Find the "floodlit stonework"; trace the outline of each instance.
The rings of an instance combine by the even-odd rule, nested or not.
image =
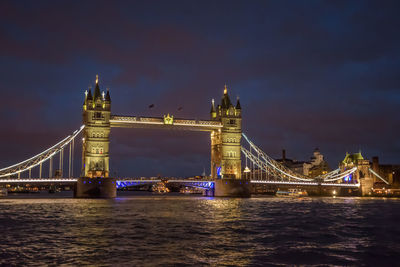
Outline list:
[[[210,114],[212,120],[219,121],[223,124],[222,128],[211,132],[211,174],[213,178],[228,178],[241,179],[241,145],[242,123],[241,108],[239,98],[237,101],[236,106],[233,105],[229,97],[227,88],[225,85],[224,94],[221,103],[222,104],[215,107],[213,100]]]
[[[109,153],[110,131],[110,121],[111,101],[109,91],[101,93],[99,88],[98,77],[96,79],[96,84],[93,97],[90,89],[86,94],[83,109],[83,121],[85,128],[83,133],[82,166],[83,177],[109,177]]]

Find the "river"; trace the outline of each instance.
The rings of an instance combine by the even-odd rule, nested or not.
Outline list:
[[[68,266],[90,265],[95,266],[224,266],[335,265],[398,266],[400,262],[400,199],[346,198],[298,198],[254,197],[247,199],[210,198],[198,196],[172,195],[132,194],[126,192],[114,200],[92,199],[74,199],[70,194],[64,192],[50,195],[42,194],[0,198],[0,265],[23,266],[63,265]]]

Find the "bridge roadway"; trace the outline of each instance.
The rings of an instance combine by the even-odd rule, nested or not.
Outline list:
[[[168,181],[168,183],[179,183],[200,188],[209,189],[214,187],[214,180],[203,180],[181,179],[172,179],[168,180],[154,179],[131,179],[127,178],[125,179],[117,179],[117,187],[119,188],[127,186],[132,186],[142,184],[152,183],[156,183],[164,181]],[[253,184],[285,185],[304,186],[316,186],[331,187],[354,188],[359,188],[361,184],[329,183],[306,182],[292,181],[278,181],[256,180],[251,180],[250,183]],[[73,184],[77,182],[77,178],[23,178],[19,179],[15,178],[11,178],[7,179],[0,179],[0,184],[10,184],[33,183],[48,183]]]

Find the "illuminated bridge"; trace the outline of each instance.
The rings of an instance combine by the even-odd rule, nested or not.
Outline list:
[[[284,185],[303,186],[314,186],[356,188],[360,186],[359,182],[354,179],[344,179],[352,176],[358,168],[355,167],[342,172],[338,169],[324,175],[314,178],[310,178],[292,171],[266,154],[258,147],[243,133],[244,143],[241,148],[245,161],[243,176],[252,184]],[[72,184],[76,182],[78,178],[73,178],[73,159],[74,141],[85,127],[83,126],[53,146],[38,154],[26,160],[8,167],[0,169],[0,184],[20,184],[27,183],[31,184],[42,183],[67,183]],[[212,189],[214,186],[214,179],[195,180],[191,179],[169,179],[167,183],[178,183],[183,185],[206,189]],[[149,179],[141,179],[121,178],[116,180],[116,187],[120,188],[167,181],[164,179],[155,178]],[[58,164],[58,170],[60,177],[54,177],[53,170],[56,159]],[[35,167],[38,168],[38,176],[32,177],[32,171]],[[46,164],[48,170],[44,171],[43,164]],[[202,127],[204,126],[184,126],[182,127]],[[64,154],[68,155],[68,159],[64,160]],[[348,183],[343,182],[345,180],[352,181]],[[216,127],[207,125],[203,127]],[[64,163],[66,166],[66,171],[64,168]],[[68,176],[64,177],[66,173]]]
[[[90,192],[100,192],[98,197],[115,197],[116,187],[120,188],[144,184],[164,182],[160,179],[120,179],[110,176],[110,134],[111,128],[137,128],[166,129],[209,132],[211,140],[210,156],[211,160],[211,174],[209,179],[202,180],[180,179],[172,179],[167,182],[210,190],[214,190],[216,196],[250,196],[250,185],[301,186],[314,186],[328,188],[333,187],[363,189],[363,194],[372,187],[372,177],[376,177],[387,183],[387,181],[374,172],[366,160],[344,165],[333,171],[313,178],[295,172],[275,160],[262,150],[246,135],[242,131],[242,108],[238,97],[235,106],[231,101],[226,84],[220,104],[216,106],[213,98],[211,106],[210,119],[204,120],[177,118],[169,114],[158,117],[111,115],[111,99],[109,91],[101,93],[97,76],[93,96],[90,89],[85,94],[83,109],[83,125],[77,130],[46,150],[28,159],[5,168],[0,169],[0,184],[41,183],[76,183],[77,196],[88,197]],[[78,178],[74,178],[74,146],[76,138],[82,141],[82,168]]]

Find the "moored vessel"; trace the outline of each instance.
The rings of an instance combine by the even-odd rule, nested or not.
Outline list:
[[[308,195],[307,191],[301,189],[295,188],[293,189],[288,189],[287,191],[283,190],[279,190],[276,192],[276,196],[283,197],[303,197],[308,196]]]
[[[1,188],[0,191],[0,197],[3,197],[8,195],[8,190],[5,188]]]
[[[152,189],[153,193],[157,193],[161,194],[168,193],[170,190],[166,187],[165,182],[159,182],[155,184],[152,187]]]

